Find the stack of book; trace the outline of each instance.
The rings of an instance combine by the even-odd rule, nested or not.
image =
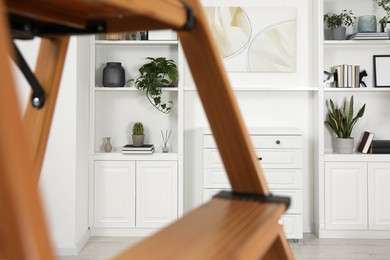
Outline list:
[[[362,138],[360,143],[358,147],[358,151],[362,153],[368,153],[370,150],[371,145],[373,141],[374,135],[374,133],[369,132],[365,131]]]
[[[361,66],[357,65],[341,64],[343,65],[338,65],[333,67],[332,70],[334,73],[335,86],[339,88],[358,88],[360,85],[360,81],[359,77],[360,71],[360,67]]]
[[[122,153],[125,154],[151,154],[153,153],[155,149],[153,144],[145,144],[141,146],[135,146],[130,144],[126,144],[122,149]]]
[[[389,34],[386,32],[376,32],[366,33],[361,32],[357,33],[354,33],[348,36],[347,39],[348,40],[389,40]]]
[[[371,146],[371,150],[372,154],[390,154],[390,140],[373,140]]]

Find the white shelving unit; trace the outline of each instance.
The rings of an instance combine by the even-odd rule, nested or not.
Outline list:
[[[364,131],[375,132],[375,139],[390,139],[390,88],[374,88],[373,83],[373,55],[379,55],[390,54],[390,40],[347,41],[337,41],[327,40],[324,33],[323,14],[330,11],[352,10],[356,16],[371,14],[376,14],[379,20],[382,16],[381,12],[372,1],[367,0],[355,2],[346,0],[339,1],[329,0],[318,0],[315,5],[315,10],[317,14],[318,43],[318,68],[317,76],[319,86],[323,86],[323,70],[329,71],[332,66],[343,64],[349,64],[360,65],[360,70],[366,70],[369,75],[362,80],[367,84],[367,88],[342,88],[320,87],[318,94],[318,140],[317,145],[318,159],[317,172],[315,176],[315,231],[320,237],[329,238],[390,238],[390,204],[385,202],[388,196],[388,192],[379,186],[378,182],[383,182],[390,186],[390,168],[388,163],[390,155],[382,154],[338,154],[333,152],[332,145],[333,133],[326,127],[324,123],[327,112],[325,101],[331,99],[339,105],[345,99],[353,95],[355,102],[355,114],[362,105],[366,104],[365,114],[355,125],[352,135],[355,139],[355,151]],[[349,28],[349,33],[357,28]]]
[[[184,59],[178,41],[134,41],[124,40],[114,41],[102,40],[102,36],[90,37],[90,150],[90,221],[91,235],[113,235],[146,236],[180,217],[183,213],[183,86],[182,80]],[[174,60],[178,66],[179,80],[177,87],[163,89],[163,100],[173,100],[174,107],[169,114],[162,113],[150,104],[144,92],[137,90],[133,83],[127,83],[123,88],[107,88],[102,86],[102,71],[107,62],[121,62],[125,70],[126,82],[130,79],[136,79],[139,75],[138,68],[148,61],[145,57],[164,57]],[[150,155],[137,155],[121,154],[121,148],[125,145],[131,143],[132,125],[137,121],[143,122],[145,130],[145,143],[154,144],[156,151]],[[162,143],[161,130],[172,130],[172,134],[168,143],[169,153],[162,153]],[[111,137],[112,152],[106,154],[103,149],[104,137]]]

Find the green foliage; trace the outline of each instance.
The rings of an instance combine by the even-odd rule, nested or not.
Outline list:
[[[150,57],[146,58],[151,61],[145,64],[139,68],[140,76],[135,82],[136,87],[140,90],[145,91],[147,97],[150,103],[160,111],[166,114],[170,112],[173,106],[173,102],[169,101],[165,103],[161,101],[162,89],[164,87],[173,86],[178,80],[178,70],[176,65],[173,60],[168,60],[163,57],[154,58]]]
[[[140,122],[136,122],[135,124],[134,122],[133,131],[133,135],[144,135],[144,128],[142,123]]]
[[[326,101],[327,109],[328,107],[328,112],[325,123],[334,131],[338,138],[350,138],[352,130],[358,119],[362,117],[365,111],[365,104],[361,107],[359,111],[355,117],[353,116],[354,112],[353,107],[355,102],[352,95],[349,102],[345,98],[342,108],[336,107],[334,103],[331,99]]]
[[[327,27],[331,29],[333,28],[340,27],[343,25],[348,26],[346,27],[353,25],[354,23],[354,21],[352,20],[356,19],[351,10],[347,11],[348,10],[344,10],[339,14],[334,13],[336,12],[329,12],[324,15],[324,22],[328,23],[327,24]]]
[[[383,9],[386,13],[386,15],[378,22],[384,27],[386,27],[387,21],[389,20],[390,16],[390,0],[377,0],[377,2],[378,6],[383,8]]]

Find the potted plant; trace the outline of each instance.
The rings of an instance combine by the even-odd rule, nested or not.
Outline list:
[[[331,29],[332,37],[333,40],[345,40],[346,31],[346,27],[342,26],[344,25],[348,27],[354,24],[354,19],[356,19],[351,10],[347,11],[348,10],[343,10],[341,13],[337,14],[334,12],[329,12],[324,15],[324,22],[326,22],[327,26],[327,27]]]
[[[377,1],[378,6],[383,8],[383,9],[386,13],[386,15],[379,20],[379,22],[381,25],[382,31],[384,32],[387,25],[387,23],[390,17],[390,0],[377,0],[378,2]]]
[[[161,98],[162,94],[162,88],[167,87],[172,87],[178,80],[178,70],[176,65],[174,61],[170,59],[169,60],[163,57],[154,58],[150,57],[145,58],[150,61],[139,68],[140,75],[135,82],[135,86],[140,90],[145,91],[147,97],[150,103],[160,111],[166,114],[170,112],[173,106],[173,101],[162,102]]]
[[[135,146],[142,146],[144,143],[144,128],[142,123],[140,122],[135,122],[133,126],[133,133],[132,138],[134,147]]]
[[[351,136],[352,131],[358,119],[362,117],[365,111],[365,104],[361,107],[355,117],[353,108],[354,106],[354,99],[352,95],[348,103],[346,98],[342,107],[337,107],[331,99],[326,101],[328,112],[325,123],[330,127],[332,131],[336,134],[337,138],[335,142],[336,148],[336,152],[341,153],[352,153],[354,145],[354,140]]]

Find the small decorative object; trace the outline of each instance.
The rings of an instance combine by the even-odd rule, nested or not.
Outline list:
[[[150,103],[157,109],[161,112],[166,114],[170,112],[173,106],[173,102],[169,101],[165,103],[161,101],[162,88],[167,87],[173,87],[178,80],[178,70],[174,60],[167,59],[163,57],[154,58],[150,57],[145,58],[151,61],[145,64],[139,68],[140,75],[141,74],[135,82],[137,89],[145,91],[147,97]],[[128,82],[133,80],[131,78]]]
[[[363,78],[369,75],[367,74],[366,70],[364,70],[360,72],[359,75],[359,86],[362,85],[363,87],[367,87],[366,83],[363,81]]]
[[[163,143],[162,152],[164,153],[168,153],[169,150],[168,145],[167,145],[172,132],[172,131],[171,129],[168,133],[168,130],[165,131],[165,135],[161,129],[162,140],[163,138]]]
[[[107,33],[106,36],[106,40],[124,40],[125,36],[124,38],[125,34],[123,33]]]
[[[375,55],[373,56],[374,74],[374,87],[390,87],[390,76],[389,72],[390,62],[390,55]]]
[[[353,136],[351,139],[351,134],[354,126],[360,117],[361,118],[363,116],[365,109],[365,104],[361,107],[359,111],[355,117],[353,117],[353,112],[354,100],[352,95],[349,102],[345,99],[342,107],[336,107],[334,103],[331,99],[326,101],[328,112],[325,123],[331,128],[338,138],[334,141],[335,147],[335,151],[338,153],[353,153],[354,141]]]
[[[387,25],[388,21],[390,17],[390,0],[377,0],[377,2],[378,6],[383,8],[383,9],[386,13],[386,15],[379,20],[380,25],[381,23],[382,32],[385,32],[385,29]]]
[[[104,150],[106,152],[110,152],[112,151],[112,147],[111,143],[110,139],[111,141],[111,137],[105,137],[105,141]]]
[[[133,128],[133,136],[132,134],[133,144],[135,146],[142,146],[144,143],[144,128],[142,123],[140,122],[135,122]]]
[[[103,70],[103,86],[106,87],[123,87],[125,84],[125,71],[120,62],[108,62]]]
[[[327,27],[331,29],[332,35],[332,39],[335,40],[345,40],[346,31],[346,27],[344,27],[341,25],[350,26],[354,24],[353,18],[354,19],[356,19],[351,10],[347,11],[348,10],[344,10],[339,14],[337,14],[333,12],[329,12],[324,15],[324,20],[327,24]]]
[[[366,15],[364,16],[360,16],[358,17],[358,21],[357,32],[369,33],[370,32],[377,32],[377,25],[376,16],[374,15]]]

